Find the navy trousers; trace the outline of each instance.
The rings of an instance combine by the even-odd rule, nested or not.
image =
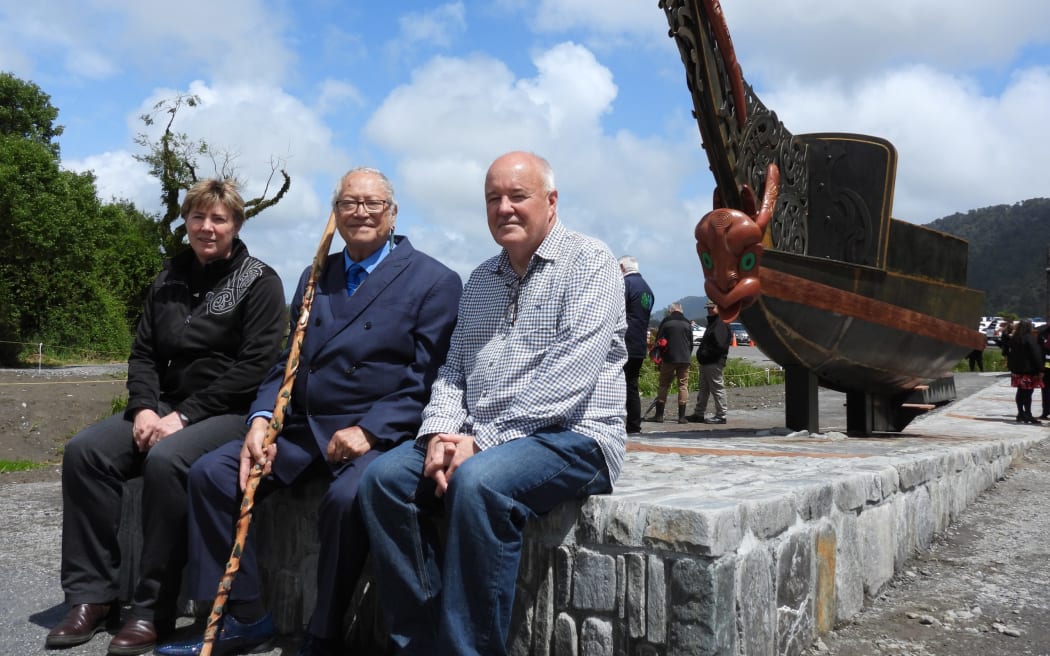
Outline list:
[[[356,500],[359,481],[365,469],[381,452],[372,451],[332,472],[319,451],[309,466],[291,477],[280,479],[272,475],[262,479],[256,492],[255,501],[259,502],[276,489],[318,477],[330,482],[318,508],[318,536],[320,546],[317,567],[317,596],[315,609],[308,626],[308,633],[321,638],[337,639],[342,637],[342,622],[368,554],[368,541]],[[189,549],[191,597],[198,600],[213,599],[230,554],[241,496],[238,484],[240,442],[224,446],[200,459],[190,471]],[[254,532],[250,530],[237,575],[230,593],[229,601],[249,601],[261,599],[261,592]],[[278,460],[291,432],[287,430],[278,439]],[[296,441],[299,445],[316,444],[310,439]]]

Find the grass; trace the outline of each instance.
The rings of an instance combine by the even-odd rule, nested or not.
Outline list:
[[[123,412],[127,408],[128,402],[128,398],[126,394],[125,395],[115,396],[111,401],[111,414],[115,414]]]
[[[784,383],[784,371],[778,367],[768,369],[755,366],[743,358],[729,358],[723,371],[723,379],[726,387],[751,387],[769,385],[778,385]],[[657,367],[647,358],[642,367],[639,378],[639,386],[642,397],[655,397],[657,392],[659,379]],[[695,359],[690,363],[689,390],[694,391],[698,389],[698,366]]]
[[[18,354],[18,360],[21,367],[32,368],[40,366],[46,368],[53,368],[76,365],[110,364],[125,363],[128,357],[126,353],[109,353],[96,351],[88,349],[75,349],[52,345],[45,343],[43,353],[39,353],[36,346],[28,343]]]
[[[22,460],[13,461],[9,460],[0,460],[0,474],[37,469],[47,466],[47,463],[38,463]]]
[[[784,370],[778,367],[768,368],[756,367],[745,359],[739,358],[729,358],[723,371],[723,379],[727,388],[738,387],[751,387],[767,385],[779,385],[784,383]],[[650,360],[646,359],[640,372],[639,385],[641,395],[647,398],[656,396],[658,385],[658,369]],[[1005,359],[1002,355],[1001,350],[995,347],[990,347],[984,351],[984,372],[1008,372]],[[689,389],[694,392],[698,387],[698,366],[694,358],[690,365]],[[952,368],[954,372],[969,372],[968,360],[964,358]]]
[[[984,350],[984,371],[989,372],[1004,372],[1008,371],[1006,361],[998,347],[990,346]],[[965,372],[969,371],[968,359],[964,358],[953,367],[952,371],[957,372]]]

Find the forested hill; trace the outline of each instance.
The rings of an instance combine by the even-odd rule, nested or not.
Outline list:
[[[951,215],[929,223],[928,227],[966,239],[969,243],[967,286],[986,292],[983,315],[993,315],[1005,310],[1021,316],[1042,316],[1046,313],[1048,252],[1050,248],[1050,198],[1036,198],[1009,205],[999,205]]]

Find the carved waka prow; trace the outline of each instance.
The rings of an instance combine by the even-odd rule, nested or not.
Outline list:
[[[744,80],[722,9],[717,0],[659,0],[684,63],[695,114],[716,186],[714,210],[701,219],[695,230],[707,294],[729,321],[738,314],[763,352],[787,370],[787,423],[789,427],[817,431],[816,392],[817,384],[847,393],[849,432],[898,431],[921,412],[954,397],[954,382],[947,372],[968,352],[985,344],[976,328],[984,294],[966,287],[967,243],[959,238],[891,218],[897,152],[889,141],[878,137],[846,133],[792,134]]]

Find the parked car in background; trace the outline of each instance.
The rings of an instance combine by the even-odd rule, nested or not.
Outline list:
[[[982,317],[978,330],[986,335],[986,345],[993,346],[997,344],[997,340],[999,333],[999,323],[1003,321],[1001,317],[995,316],[990,317]]]
[[[693,345],[697,346],[702,338],[706,331],[706,328],[700,325],[694,321],[691,321],[692,337]]]
[[[735,322],[729,325],[731,332],[735,338],[738,346],[748,345],[748,346],[752,344],[750,336],[743,324]]]

